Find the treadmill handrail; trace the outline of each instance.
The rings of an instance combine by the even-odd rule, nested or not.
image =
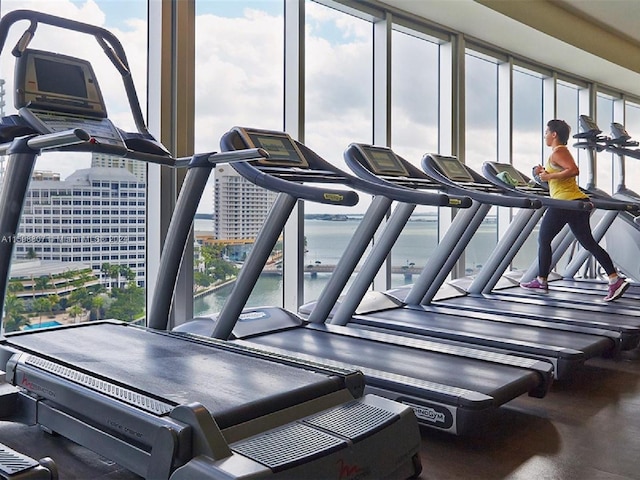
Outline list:
[[[513,193],[530,198],[537,198],[541,201],[543,206],[548,207],[554,207],[572,210],[591,210],[595,207],[592,201],[568,200],[560,200],[541,195],[540,193],[534,193],[523,191],[515,187],[509,185],[503,182],[496,177],[496,171],[494,165],[499,162],[496,162],[485,161],[482,167],[482,173],[488,181],[497,186],[505,189]],[[528,176],[522,175],[525,180],[528,180]]]
[[[400,202],[405,203],[441,206],[454,206],[458,208],[470,208],[472,201],[467,197],[453,197],[443,193],[428,193],[419,191],[402,186],[396,186],[389,183],[383,184],[366,180],[356,176],[349,176],[350,184],[355,188],[369,194],[386,196]]]
[[[91,138],[89,134],[82,129],[77,128],[43,135],[35,135],[23,137],[21,142],[20,137],[12,141],[0,145],[0,155],[9,154],[25,146],[34,151],[40,152],[42,150],[83,143]]]
[[[487,203],[498,206],[502,206],[518,208],[531,208],[536,209],[542,207],[542,203],[538,198],[509,195],[505,195],[506,189],[502,185],[491,182],[503,192],[499,193],[492,193],[475,190],[472,187],[459,185],[440,172],[433,164],[433,154],[428,153],[423,156],[421,163],[423,169],[427,175],[448,188],[459,194],[464,194],[468,195],[475,200],[481,203]]]
[[[248,180],[272,191],[286,193],[296,198],[320,203],[352,206],[356,204],[358,196],[356,192],[341,190],[328,190],[307,185],[304,183],[324,183],[341,184],[362,192],[373,195],[379,195],[415,204],[418,199],[420,204],[442,206],[449,205],[452,201],[448,195],[417,192],[407,188],[384,185],[370,182],[349,174],[341,170],[323,159],[303,144],[292,139],[296,146],[310,163],[309,168],[285,167],[276,168],[250,163],[242,163],[234,164],[233,168],[240,174]],[[239,137],[237,133],[243,127],[235,127],[222,137],[220,144],[223,151],[232,151],[237,149]],[[471,206],[471,200],[460,201],[459,206]],[[262,133],[270,133],[265,129]]]
[[[324,189],[286,180],[263,172],[254,166],[246,162],[242,162],[233,165],[233,168],[241,175],[253,183],[269,190],[277,192],[285,192],[296,198],[319,203],[348,206],[352,206],[357,204],[359,199],[358,194],[352,190],[334,189]]]
[[[548,197],[542,197],[541,200],[544,206],[575,210],[590,210],[594,208],[605,210],[611,210],[635,212],[640,212],[640,204],[618,200],[611,198],[602,198],[586,192],[589,196],[588,201],[580,200],[561,200]],[[525,195],[536,195],[526,192],[524,192],[517,188],[506,184],[497,179],[495,165],[499,162],[490,162],[488,161],[483,164],[483,173],[488,180],[496,185],[503,184],[506,189]],[[526,181],[527,177],[524,174],[520,173]]]
[[[147,324],[149,328],[160,330],[167,329],[180,269],[187,245],[192,225],[199,203],[213,167],[218,163],[242,161],[259,158],[268,158],[268,153],[263,149],[259,148],[214,154],[204,154],[194,155],[188,165],[188,170],[178,196],[162,249],[153,297],[147,309]]]
[[[358,182],[367,181],[367,188],[374,188],[368,186],[373,184],[380,194],[399,202],[411,204],[424,205],[431,205],[446,206],[460,208],[469,208],[473,202],[467,195],[453,195],[442,193],[428,193],[415,188],[393,183],[390,178],[380,178],[359,162],[355,154],[363,144],[357,144],[353,143],[348,146],[343,155],[346,163],[355,172]],[[410,180],[410,177],[398,177],[398,180]],[[433,189],[438,189],[438,185],[428,185]],[[426,187],[426,185],[420,187]]]

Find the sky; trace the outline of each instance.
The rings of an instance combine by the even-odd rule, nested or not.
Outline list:
[[[220,136],[236,125],[282,130],[283,126],[283,14],[281,1],[196,0],[196,91],[195,152],[218,150]],[[372,61],[373,36],[371,23],[308,1],[306,16],[306,132],[305,143],[328,161],[345,169],[342,153],[351,142],[372,143]],[[437,46],[394,31],[392,111],[392,141],[397,152],[417,165],[423,154],[437,150],[437,56]],[[0,0],[1,13],[20,8],[37,10],[101,26],[111,31],[124,46],[142,103],[146,86],[146,0]],[[110,118],[121,128],[132,129],[133,125],[119,77],[98,46],[89,37],[43,26],[39,28],[31,46],[91,59],[105,97]],[[493,160],[496,152],[494,82],[482,69],[467,68],[468,82],[475,90],[474,101],[467,104],[467,121],[470,128],[467,137],[468,157]],[[63,179],[76,169],[88,167],[88,158],[49,153],[41,156],[35,168],[61,172]],[[11,91],[13,65],[10,51],[25,26],[16,24],[12,29],[0,60],[0,76],[7,81],[7,92]],[[541,136],[524,135],[518,148],[527,162],[539,163]],[[202,213],[213,211],[213,190],[210,182],[198,210]],[[532,129],[525,115],[520,121],[523,129]],[[524,95],[523,108],[536,108],[525,104],[536,100]],[[322,211],[325,206],[308,206],[308,211]],[[364,201],[354,209],[361,213],[368,202]],[[10,107],[12,98],[8,92],[6,102]]]

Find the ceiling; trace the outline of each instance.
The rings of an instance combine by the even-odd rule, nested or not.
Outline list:
[[[640,45],[640,29],[638,23],[638,19],[640,19],[640,3],[636,0],[559,0],[554,2],[568,11],[580,16],[607,29],[627,38],[631,41],[636,42]]]
[[[424,18],[454,31],[464,33],[466,37],[480,40],[559,71],[580,77],[640,97],[640,28],[637,23],[640,16],[640,1],[636,0],[379,0],[387,5]]]

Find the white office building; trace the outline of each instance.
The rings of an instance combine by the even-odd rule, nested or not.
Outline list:
[[[93,167],[76,171],[63,181],[48,175],[34,175],[26,200],[14,252],[16,259],[35,258],[42,260],[57,260],[67,262],[82,262],[90,265],[95,272],[99,272],[102,264],[126,265],[135,272],[138,285],[143,286],[145,278],[145,248],[146,196],[145,185],[125,169]]]
[[[262,188],[248,181],[227,164],[216,167],[214,175],[214,203],[213,207],[214,235],[215,239],[251,240],[256,238],[277,194]]]
[[[137,177],[140,182],[146,183],[146,179],[147,163],[137,160],[100,153],[92,152],[91,161],[91,167],[120,168],[125,169]]]

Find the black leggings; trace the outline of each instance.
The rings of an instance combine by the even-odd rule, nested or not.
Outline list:
[[[551,245],[552,241],[564,226],[568,224],[572,232],[581,245],[592,254],[609,276],[610,275],[617,272],[610,257],[606,251],[598,244],[593,237],[589,221],[590,212],[581,210],[571,210],[549,207],[545,213],[540,226],[538,242],[539,249],[538,253],[539,271],[538,276],[545,278],[548,276],[551,267],[552,255]]]

